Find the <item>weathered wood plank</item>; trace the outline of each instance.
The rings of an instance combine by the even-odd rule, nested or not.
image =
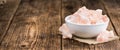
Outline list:
[[[61,12],[61,0],[43,0],[37,1],[37,0],[33,3],[34,7],[35,7],[40,10],[40,18],[38,22],[40,23],[38,23],[39,25],[39,33],[42,33],[40,34],[39,34],[38,38],[34,47],[35,50],[41,50],[39,49],[44,50],[61,50],[61,36],[59,36],[58,32],[59,34],[58,28],[60,27],[61,23],[61,18],[60,20],[61,16],[60,18],[61,14],[60,16]],[[37,7],[40,6],[42,7]]]
[[[8,30],[10,24],[17,9],[20,2],[20,0],[6,0],[7,3],[4,4],[3,8],[0,8],[0,44],[2,40],[5,35],[7,30]]]
[[[65,20],[64,19],[66,16],[72,14],[76,11],[81,7],[84,5],[82,1],[80,0],[62,0],[62,24],[63,24]],[[89,45],[73,40],[69,39],[62,39],[62,50],[89,50]]]
[[[119,46],[119,42],[120,44],[119,40],[115,40],[117,41],[114,41],[106,43],[95,45],[92,47],[89,48],[92,50],[94,49],[95,50],[119,50],[119,48],[115,46]],[[103,10],[104,13],[102,14],[107,14],[108,16],[108,12],[104,9],[104,5],[102,5],[103,3],[99,0],[83,0],[83,2],[87,4],[84,5],[90,9],[99,9],[99,8]],[[115,34],[116,34],[116,33],[114,29],[112,23],[111,25],[111,21],[108,27],[108,30],[114,30]],[[111,19],[112,19],[112,18],[111,17]]]
[[[12,23],[7,33],[5,38],[3,39],[0,50],[7,50],[5,49],[14,50],[61,50],[61,36],[58,36],[58,29],[61,23],[60,18],[60,14],[61,8],[60,10],[61,2],[62,1],[54,0],[34,0],[34,1],[30,3],[26,2],[22,2],[20,5]]]

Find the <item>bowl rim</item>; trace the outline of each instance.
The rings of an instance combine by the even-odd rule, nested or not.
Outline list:
[[[107,23],[108,24],[110,20],[109,17],[107,17],[108,21],[103,23],[96,24],[92,24],[88,25],[80,24],[73,23],[68,20],[67,19],[72,16],[69,15],[65,17],[65,22],[67,22],[74,25],[85,26],[93,26],[102,25]]]

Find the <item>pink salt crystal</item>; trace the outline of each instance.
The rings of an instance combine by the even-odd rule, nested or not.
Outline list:
[[[108,39],[109,38],[104,36],[100,35],[102,36],[99,35],[97,38],[97,41],[100,42],[106,42]]]
[[[103,32],[102,32],[98,35],[96,40],[99,42],[104,42],[108,40],[108,36],[110,36],[106,34],[109,34],[105,31]]]
[[[114,35],[113,31],[106,31],[108,30],[102,32],[97,36],[96,40],[99,42],[104,42],[108,41],[110,37],[114,37]]]
[[[72,21],[76,21],[73,23],[82,24],[90,24],[89,20],[86,16],[85,18],[86,15],[83,13],[81,13],[81,15],[77,13],[74,13],[73,16],[74,20]]]
[[[99,13],[98,14],[102,15],[102,10],[100,9],[95,10]]]
[[[81,7],[76,13],[79,13],[84,12],[88,10],[85,6]]]
[[[81,24],[89,24],[90,23],[88,18],[85,14],[81,14],[80,16],[81,20]]]
[[[102,19],[105,23],[107,20],[107,15],[103,15]]]
[[[80,17],[77,17],[80,15],[77,14],[71,15],[72,17],[71,18],[71,22],[78,23],[80,22]]]
[[[59,29],[59,31],[61,31],[64,39],[65,38],[72,38],[72,33],[71,35],[72,31],[71,33],[70,31],[66,24],[63,24]]]

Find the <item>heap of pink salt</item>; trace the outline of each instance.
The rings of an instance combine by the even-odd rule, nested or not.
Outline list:
[[[107,21],[108,21],[107,16],[106,15],[102,15],[102,10],[100,9],[94,10],[90,10],[85,7],[80,8],[77,12],[76,11],[73,15],[69,15],[72,17],[69,19],[72,23],[81,24],[89,25],[92,24],[98,24],[103,23]]]
[[[76,11],[73,15],[69,15],[72,17],[68,20],[71,21],[73,23],[84,25],[88,25],[97,24],[103,23],[108,21],[107,16],[106,15],[102,15],[102,10],[100,9],[94,10],[90,10],[85,7],[80,8],[77,12]],[[100,42],[104,42],[108,41],[110,37],[114,37],[114,35],[113,31],[108,31],[106,30],[100,33],[99,34],[96,39],[96,41]],[[61,31],[64,39],[65,38],[72,38],[72,31],[71,33],[67,25],[65,24],[63,24],[59,29],[59,31]]]

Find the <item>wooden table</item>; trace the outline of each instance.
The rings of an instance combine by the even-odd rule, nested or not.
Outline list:
[[[120,40],[117,40],[101,44],[94,45],[90,45],[73,40],[67,39],[62,39],[62,36],[60,35],[59,34],[58,28],[64,23],[64,19],[66,16],[71,14],[78,10],[80,7],[85,6],[90,9],[102,9],[104,13],[108,15],[110,19],[110,23],[108,29],[109,30],[114,30],[114,33],[120,37],[120,0],[32,0],[28,1],[14,0],[7,0],[7,3],[2,7],[4,8],[0,8],[0,50],[36,50],[120,50]]]

